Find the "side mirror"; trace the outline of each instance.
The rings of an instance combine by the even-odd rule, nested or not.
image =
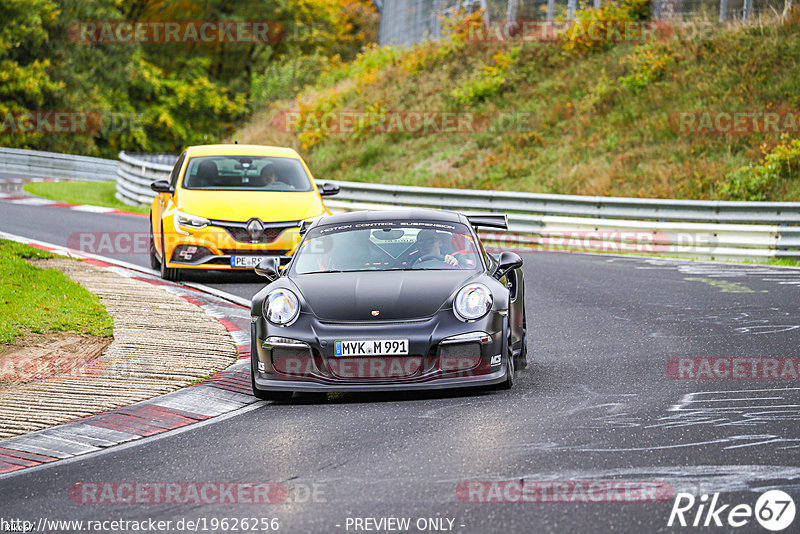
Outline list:
[[[320,192],[320,196],[331,196],[339,194],[340,188],[338,185],[330,183],[324,183]]]
[[[158,180],[153,182],[152,182],[150,186],[152,190],[158,193],[173,193],[174,189],[170,183],[166,180]]]
[[[279,276],[280,257],[268,257],[261,260],[254,270],[257,274],[266,278],[271,282],[277,279]]]
[[[517,254],[513,252],[504,252],[499,256],[498,265],[493,276],[498,279],[500,279],[511,271],[522,266],[523,262],[522,258]]]

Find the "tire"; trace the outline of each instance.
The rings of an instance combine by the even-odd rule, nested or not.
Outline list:
[[[155,241],[152,223],[152,214],[151,212],[150,225],[149,248],[149,257],[151,268],[155,270],[160,270],[160,263],[155,246]]]
[[[516,368],[521,370],[526,369],[528,365],[527,358],[527,330],[526,315],[525,308],[523,303],[522,335],[520,354],[517,357]]]
[[[500,390],[508,390],[513,387],[515,370],[516,370],[515,361],[512,350],[510,340],[510,331],[509,333],[509,338],[507,341],[507,374],[505,380],[495,385],[495,389]]]
[[[258,389],[255,382],[256,366],[256,361],[257,357],[254,352],[251,356],[251,383],[253,395],[260,400],[269,401],[286,402],[292,399],[293,393],[292,391],[266,391]]]
[[[160,263],[160,275],[162,279],[170,281],[180,281],[180,269],[172,268],[167,268],[166,251],[163,231],[162,227],[161,243],[162,251],[162,257]]]

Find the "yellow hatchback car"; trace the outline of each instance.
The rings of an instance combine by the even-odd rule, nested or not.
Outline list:
[[[157,193],[151,207],[150,260],[152,267],[160,270],[163,279],[178,280],[183,269],[253,269],[264,257],[285,255],[300,240],[299,229],[302,220],[330,213],[323,204],[321,197],[338,194],[339,186],[327,183],[318,189],[306,164],[294,149],[235,144],[196,146],[186,149],[178,159],[168,181],[161,180],[151,183],[151,189]]]

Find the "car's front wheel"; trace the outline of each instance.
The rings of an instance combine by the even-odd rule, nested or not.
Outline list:
[[[516,367],[519,369],[523,369],[527,368],[527,330],[526,315],[525,308],[523,303],[522,331],[521,342],[521,346],[520,351],[517,357]]]
[[[160,265],[160,274],[162,279],[170,281],[178,281],[180,278],[180,270],[175,268],[168,268],[167,265],[166,252],[163,228],[162,229],[161,241],[162,255]]]
[[[507,372],[505,380],[495,385],[496,389],[505,390],[511,389],[513,387],[515,370],[515,359],[513,353],[510,337],[510,330],[507,336],[507,350],[506,348],[507,355],[506,359],[507,365]]]
[[[266,391],[258,389],[255,382],[257,354],[254,351],[251,355],[251,383],[253,394],[257,399],[268,401],[290,401],[294,393],[291,391]],[[252,350],[255,351],[254,347]]]
[[[152,214],[151,212],[150,221],[149,250],[149,257],[151,268],[155,270],[160,270],[160,262],[156,252],[155,241],[152,222]]]

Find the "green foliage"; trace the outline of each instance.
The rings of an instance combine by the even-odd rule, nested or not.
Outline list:
[[[97,298],[61,272],[53,269],[41,269],[24,260],[53,257],[49,253],[11,241],[0,240],[0,271],[3,275],[0,279],[0,343],[11,343],[26,330],[37,333],[52,331],[71,331],[109,337],[112,333],[113,321]]]
[[[255,104],[296,91],[321,72],[308,66],[329,64],[332,56],[350,59],[375,36],[377,14],[367,0],[244,0],[233,3],[226,0],[212,0],[196,3],[179,0],[95,0],[0,0],[0,118],[7,127],[0,135],[0,145],[112,157],[122,150],[178,153],[186,145],[219,142],[232,134],[234,126],[250,112],[253,95]],[[72,40],[71,25],[79,21],[278,21],[284,29],[283,38],[273,42],[209,43],[83,43]],[[82,132],[57,133],[21,130],[17,125],[19,114],[42,111],[70,111],[88,115],[94,127]],[[288,75],[287,64],[302,71],[300,77]]]
[[[718,190],[721,198],[733,200],[761,201],[775,196],[786,183],[792,181],[800,181],[800,138],[791,139],[785,134],[780,143],[771,149],[762,145],[763,156],[758,165],[749,165],[735,169],[728,174]]]
[[[610,47],[616,42],[623,41],[632,37],[627,33],[630,28],[636,27],[625,23],[646,21],[650,19],[651,0],[606,0],[599,8],[589,7],[575,11],[574,20],[566,32],[561,35],[562,47],[567,52],[581,53],[598,51]]]
[[[343,61],[338,57],[331,58],[331,66],[320,75],[316,83],[308,89],[317,90],[332,87],[340,81],[348,79],[361,79],[368,82],[376,72],[396,62],[406,54],[404,49],[392,46],[386,46],[368,45],[350,61]]]
[[[254,76],[251,93],[253,104],[258,107],[272,101],[292,98],[308,85],[312,85],[330,65],[330,58],[321,54],[295,56],[284,62],[273,62],[268,65],[263,73]]]
[[[507,83],[507,77],[518,59],[520,48],[516,47],[508,52],[501,50],[493,55],[493,65],[481,65],[469,79],[450,92],[451,97],[459,104],[469,104],[479,102],[484,100],[500,91]]]
[[[619,84],[624,88],[630,91],[636,91],[646,88],[656,81],[662,78],[669,68],[675,61],[675,55],[666,44],[658,43],[647,43],[634,48],[633,52],[624,58],[624,62],[632,70],[631,74],[620,77]]]

